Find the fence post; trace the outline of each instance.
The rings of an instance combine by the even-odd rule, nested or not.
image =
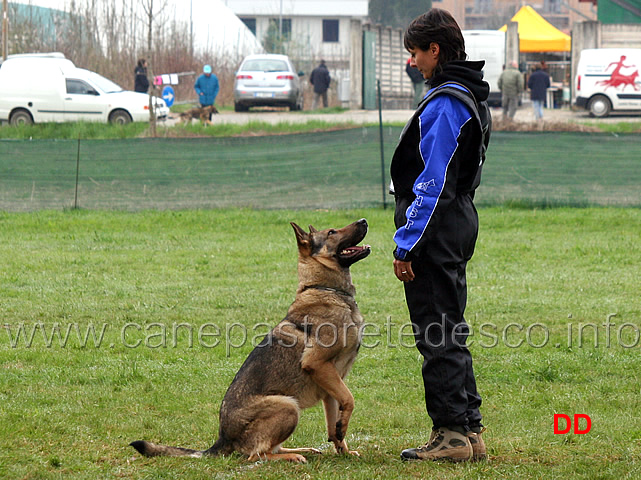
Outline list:
[[[80,137],[78,138],[77,149],[77,157],[76,168],[75,189],[74,204],[73,209],[78,209],[78,195],[79,173],[80,151]]]
[[[383,209],[386,209],[386,190],[384,152],[383,126],[382,117],[382,110],[381,91],[380,78],[377,82],[378,103],[379,119],[379,138],[380,144],[381,166],[381,175],[382,197]]]

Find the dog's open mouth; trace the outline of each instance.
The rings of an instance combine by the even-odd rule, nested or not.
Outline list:
[[[348,266],[368,256],[371,251],[371,248],[368,244],[363,246],[353,246],[345,248],[337,255],[339,261],[343,266]]]

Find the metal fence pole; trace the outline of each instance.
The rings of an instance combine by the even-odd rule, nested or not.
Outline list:
[[[74,205],[73,209],[78,209],[78,196],[79,174],[80,152],[80,138],[78,138],[77,149],[77,158],[76,169],[75,188]]]
[[[383,127],[382,116],[381,86],[379,79],[377,82],[378,103],[379,119],[379,137],[380,145],[381,167],[381,176],[382,198],[383,209],[386,209],[386,191],[384,151]]]

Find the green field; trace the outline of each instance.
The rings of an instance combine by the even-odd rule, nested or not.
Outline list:
[[[389,180],[389,164],[401,127],[383,128],[385,164],[381,169],[379,134],[377,126],[334,131],[261,137],[124,139],[98,140],[0,140],[0,210],[21,211],[70,208],[138,210],[147,209],[200,209],[238,207],[278,209],[287,208],[354,208],[377,207],[392,200],[385,194]],[[641,157],[641,136],[637,134],[601,134],[541,132],[494,132],[476,203],[485,206],[508,205],[537,206],[641,206],[641,171],[638,164]],[[76,172],[79,177],[76,197]]]
[[[559,479],[635,479],[641,477],[641,392],[640,331],[641,211],[632,208],[540,209],[480,208],[480,240],[468,274],[472,351],[483,405],[490,462],[474,464],[401,463],[400,449],[425,443],[431,429],[423,405],[420,360],[406,328],[408,322],[401,284],[392,276],[392,212],[376,208],[330,211],[228,209],[220,210],[147,211],[135,213],[100,211],[43,211],[0,215],[0,478],[15,479],[171,479],[251,478],[378,479],[418,478]],[[256,340],[284,316],[296,289],[296,245],[289,221],[321,228],[341,226],[361,217],[369,219],[372,255],[352,268],[358,303],[368,325],[363,347],[347,382],[357,402],[347,441],[362,457],[335,456],[326,440],[321,406],[304,411],[298,428],[286,446],[313,446],[325,452],[305,465],[269,463],[250,464],[239,457],[196,459],[140,458],[127,444],[137,439],[198,448],[208,448],[216,438],[218,407],[226,388]],[[593,428],[585,435],[554,435],[553,414],[589,414]]]

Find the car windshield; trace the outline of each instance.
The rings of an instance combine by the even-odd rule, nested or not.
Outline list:
[[[88,79],[96,86],[101,90],[106,93],[111,93],[120,92],[124,90],[124,89],[112,81],[94,72],[89,72]]]
[[[281,60],[259,59],[254,59],[252,60],[248,60],[243,66],[241,70],[248,71],[278,72],[283,71],[290,71],[286,62]]]

